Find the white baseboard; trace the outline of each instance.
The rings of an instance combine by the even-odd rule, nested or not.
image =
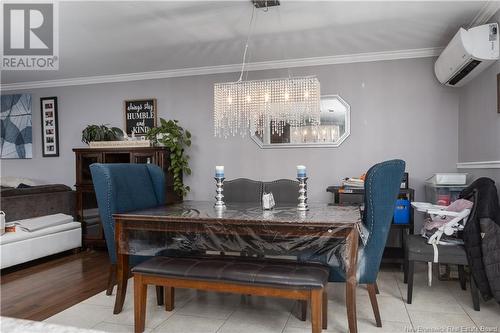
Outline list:
[[[457,169],[500,169],[500,161],[479,161],[475,162],[460,162],[456,164]]]

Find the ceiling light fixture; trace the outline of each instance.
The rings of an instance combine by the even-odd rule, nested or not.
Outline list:
[[[288,78],[257,80],[248,81],[243,79],[248,45],[253,28],[256,8],[263,8],[267,12],[271,6],[279,6],[279,1],[251,0],[254,5],[244,51],[240,76],[237,82],[214,83],[214,132],[215,136],[226,138],[230,136],[240,135],[244,137],[250,133],[263,133],[265,127],[271,124],[273,133],[282,135],[286,125],[297,127],[305,125],[320,125],[320,82],[315,76],[293,77],[289,74]]]

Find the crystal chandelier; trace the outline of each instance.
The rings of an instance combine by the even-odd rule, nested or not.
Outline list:
[[[237,135],[245,136],[250,133],[255,134],[262,134],[266,126],[271,126],[270,130],[274,133],[282,136],[285,126],[298,127],[306,125],[320,125],[320,84],[318,79],[314,76],[273,79],[247,81],[242,79],[244,71],[245,61],[252,24],[254,16],[253,12],[244,53],[240,78],[235,82],[218,83],[214,84],[214,135],[225,138]]]
[[[262,133],[266,124],[272,124],[272,133],[282,135],[284,126],[288,124],[293,127],[297,127],[305,125],[319,125],[320,119],[320,85],[317,77],[294,77],[293,78],[245,81],[241,81],[226,83],[215,83],[214,88],[214,114],[215,136],[224,137],[239,135],[244,136],[250,133]]]

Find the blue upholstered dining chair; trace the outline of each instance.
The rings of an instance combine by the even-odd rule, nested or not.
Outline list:
[[[112,214],[154,207],[160,205],[165,204],[166,200],[165,189],[165,178],[163,170],[158,166],[151,164],[106,164],[94,163],[90,167],[101,220],[111,265],[106,294],[111,296],[116,279],[116,267],[117,257],[115,245],[115,226]],[[149,257],[130,256],[130,267]],[[157,287],[158,304],[163,304],[163,293],[161,287]]]
[[[382,257],[390,229],[396,202],[405,168],[405,162],[401,160],[390,160],[372,166],[368,171],[365,180],[364,209],[363,224],[369,232],[369,236],[364,245],[360,244],[360,248],[358,254],[358,269],[357,274],[358,284],[366,284],[370,300],[378,328],[382,326],[376,295],[378,291],[376,283]],[[346,282],[346,274],[341,267],[335,266],[330,271],[329,282]],[[305,313],[303,302],[302,317]],[[306,260],[314,260],[314,258],[310,258]],[[302,260],[307,259],[302,256]]]

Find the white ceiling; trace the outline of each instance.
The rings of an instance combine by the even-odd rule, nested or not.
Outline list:
[[[117,2],[61,2],[59,7],[60,25],[60,67],[58,71],[3,71],[1,81],[6,84],[23,82],[179,69],[234,64],[240,63],[252,9],[250,1],[215,2],[209,1],[151,2],[139,1]],[[486,1],[398,2],[323,2],[282,0],[279,9],[272,8],[267,12],[257,11],[256,24],[249,51],[249,62],[317,57],[374,52],[441,47],[445,45],[460,26],[468,26],[485,5]]]

